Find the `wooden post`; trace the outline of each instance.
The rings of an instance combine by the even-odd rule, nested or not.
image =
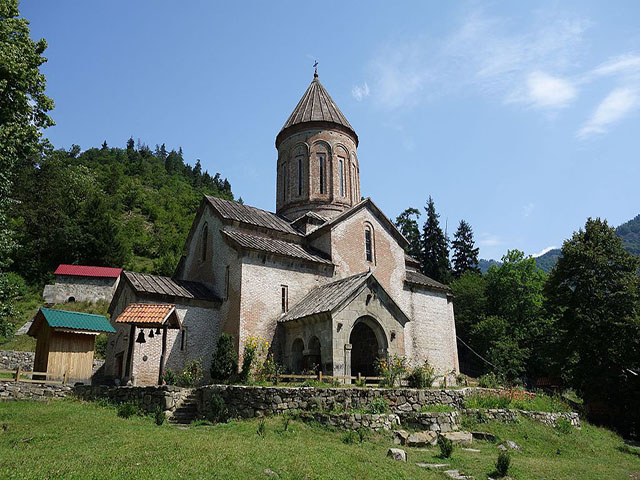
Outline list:
[[[163,379],[165,359],[166,354],[167,338],[167,326],[164,325],[162,335],[162,346],[160,359],[159,372],[158,381],[158,385],[162,385]]]
[[[20,380],[21,372],[21,367],[22,366],[18,365],[16,372],[15,382],[18,382]]]
[[[357,382],[360,383],[361,381],[361,374],[359,371],[357,374]]]
[[[63,377],[63,384],[65,384],[65,386],[68,382],[68,370],[66,370]]]
[[[319,370],[318,373],[318,381],[321,382],[322,382],[322,370]]]

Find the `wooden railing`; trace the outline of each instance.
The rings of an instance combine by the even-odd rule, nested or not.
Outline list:
[[[46,372],[25,371],[19,366],[14,370],[4,370],[0,369],[0,374],[10,374],[14,377],[11,379],[0,379],[0,381],[9,381],[31,383],[66,384],[67,384],[69,380],[68,371],[62,377],[53,375],[53,374]],[[45,377],[42,379],[33,379],[34,376]],[[32,377],[30,378],[21,378],[23,377]]]
[[[378,376],[363,376],[359,373],[357,376],[345,375],[324,375],[321,371],[316,374],[281,374],[277,375],[278,381],[284,381],[289,380],[298,381],[313,380],[330,382],[333,380],[349,380],[347,381],[355,380],[358,382],[380,383],[385,378]]]

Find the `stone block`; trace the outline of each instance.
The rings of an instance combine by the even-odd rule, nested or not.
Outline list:
[[[460,431],[458,432],[447,432],[440,434],[444,437],[450,440],[453,444],[462,445],[471,445],[473,440],[473,435],[469,432]]]
[[[392,458],[393,460],[405,462],[407,461],[407,454],[404,450],[395,448],[390,448],[387,453],[387,456]]]
[[[407,445],[411,447],[416,447],[420,448],[437,444],[437,434],[432,431],[424,431],[422,432],[417,432],[410,434],[407,440]]]

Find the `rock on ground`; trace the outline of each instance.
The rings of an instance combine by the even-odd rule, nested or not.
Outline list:
[[[410,434],[406,442],[408,446],[413,447],[425,447],[431,445],[435,445],[437,442],[437,434],[432,431],[425,431],[421,432],[417,432]]]
[[[460,431],[458,432],[447,432],[440,434],[444,437],[450,440],[453,444],[462,445],[471,445],[473,440],[473,435],[469,432]]]
[[[393,432],[393,434],[394,444],[401,445],[405,445],[406,442],[409,437],[409,433],[407,431],[403,430],[397,430]]]
[[[387,456],[397,461],[401,461],[406,462],[407,460],[407,455],[405,451],[401,449],[394,448],[390,448],[388,451]]]

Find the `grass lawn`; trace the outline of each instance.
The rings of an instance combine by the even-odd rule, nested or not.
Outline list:
[[[399,463],[386,458],[387,449],[393,446],[390,433],[374,435],[362,443],[343,444],[344,433],[291,420],[287,432],[282,432],[283,418],[275,417],[266,420],[264,438],[256,434],[260,420],[232,422],[211,427],[203,426],[183,430],[168,425],[156,426],[150,417],[118,418],[115,409],[72,400],[61,400],[48,403],[8,402],[0,404],[0,431],[0,478],[240,478],[266,478],[265,468],[279,473],[279,478],[387,478],[392,479],[411,478],[444,479],[444,474],[417,467],[414,462],[441,463],[438,449],[408,449],[409,463]],[[549,427],[523,420],[519,425],[483,424],[481,429],[516,442],[522,447],[522,453],[512,453],[512,477],[518,479],[630,479],[629,474],[640,473],[640,456],[621,451],[622,440],[611,432],[585,424],[582,431],[562,434]],[[444,462],[482,480],[493,471],[498,452],[495,444],[478,441],[473,444],[481,453],[454,450],[453,458]]]

